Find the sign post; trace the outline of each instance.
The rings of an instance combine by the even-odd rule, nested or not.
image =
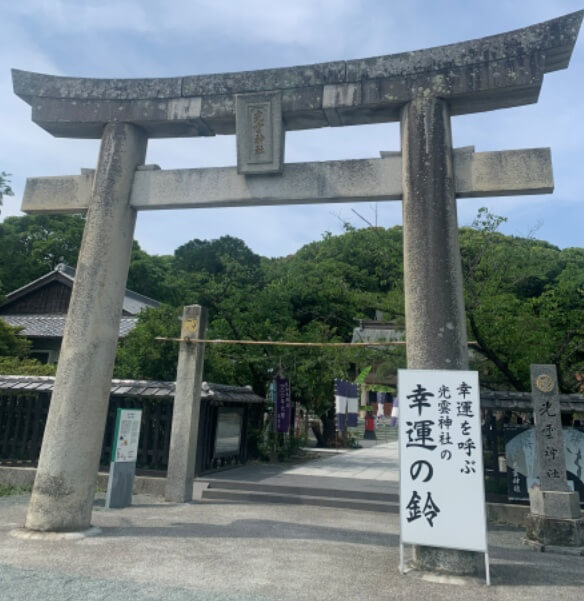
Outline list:
[[[142,411],[138,409],[132,410],[118,409],[116,419],[114,438],[112,446],[112,454],[105,508],[121,508],[130,506],[135,475]]]
[[[404,573],[403,544],[430,546],[480,552],[485,554],[486,582],[490,585],[487,540],[481,429],[479,384],[477,372],[456,370],[398,370],[398,383],[400,399],[399,426],[400,471],[400,571]]]

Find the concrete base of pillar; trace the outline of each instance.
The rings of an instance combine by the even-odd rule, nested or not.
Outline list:
[[[576,547],[584,547],[584,518],[552,518],[531,513],[527,516],[526,539],[529,541],[540,544],[547,548],[550,546]]]
[[[413,546],[413,565],[416,569],[426,571],[445,573],[456,575],[480,575],[484,573],[484,554],[471,551],[465,551],[425,546]]]
[[[573,547],[561,545],[545,545],[537,541],[533,541],[522,537],[521,542],[532,550],[539,552],[548,552],[552,553],[576,556],[584,556],[584,546],[578,547]]]
[[[580,502],[579,493],[568,491],[543,491],[539,489],[531,489],[529,492],[531,514],[548,518],[567,519],[577,519],[581,517]]]
[[[85,530],[76,532],[58,532],[48,531],[42,532],[25,528],[18,528],[10,531],[10,535],[16,538],[28,540],[54,541],[63,540],[78,540],[89,537],[101,535],[102,531],[99,527],[91,527]]]
[[[569,491],[543,491],[536,488],[529,491],[530,501],[530,512],[527,517],[526,528],[526,543],[531,542],[535,546],[540,545],[544,548],[554,546],[578,548],[584,546],[584,521],[580,507],[579,493]]]

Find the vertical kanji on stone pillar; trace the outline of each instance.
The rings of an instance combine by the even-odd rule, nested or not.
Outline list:
[[[192,500],[194,475],[196,463],[201,396],[201,389],[205,347],[204,343],[192,343],[187,340],[205,339],[207,323],[207,311],[199,305],[184,306],[179,354],[173,410],[173,414],[165,495],[167,501],[184,502]]]
[[[530,509],[526,522],[526,540],[540,550],[545,550],[545,545],[555,545],[569,547],[577,547],[584,552],[584,520],[581,513],[579,492],[571,490],[568,484],[566,465],[564,437],[561,418],[561,410],[556,365],[533,364],[530,366],[537,463],[539,467],[540,487],[531,487],[529,491]]]
[[[66,531],[81,530],[89,528],[106,419],[112,375],[136,217],[136,212],[130,205],[130,195],[136,167],[144,163],[148,138],[141,129],[127,123],[109,123],[104,130],[67,318],[61,352],[34,485],[25,525],[29,529],[44,531]]]
[[[403,107],[401,118],[404,274],[407,354],[408,369],[468,369],[468,356],[461,261],[459,246],[452,145],[449,109],[446,101],[428,95],[415,98]],[[471,552],[421,546],[414,546],[414,561],[420,569],[443,570],[455,573],[476,573],[481,563],[481,554]]]
[[[556,365],[531,364],[530,371],[534,421],[536,445],[536,453],[540,469],[540,491],[570,492],[567,480],[564,440],[563,434]]]

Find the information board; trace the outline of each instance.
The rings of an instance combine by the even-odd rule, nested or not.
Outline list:
[[[478,374],[473,371],[427,370],[398,370],[398,383],[400,403],[399,423],[400,473],[400,518],[402,543],[487,552],[486,522],[480,415],[480,400]]]
[[[240,453],[243,418],[243,410],[240,408],[226,408],[222,407],[218,409],[216,433],[215,440],[214,457],[218,457],[230,455],[239,455]]]
[[[112,444],[112,453],[106,498],[106,508],[123,508],[131,505],[139,439],[142,413],[141,409],[117,409],[114,437]]]
[[[117,409],[116,425],[114,439],[112,450],[112,462],[136,462],[139,440],[142,410],[136,409],[129,410],[123,409]]]

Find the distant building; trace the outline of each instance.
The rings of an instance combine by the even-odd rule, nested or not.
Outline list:
[[[381,320],[382,316],[378,311],[375,320],[358,319],[358,327],[353,329],[352,343],[372,342],[379,343],[381,342],[396,343],[404,342],[405,332],[404,327],[395,323]],[[394,344],[388,344],[388,346],[379,346],[373,347],[380,350],[380,356],[378,360],[372,357],[372,369],[366,378],[364,383],[367,385],[376,385],[395,386],[397,382],[396,369],[393,361],[387,360],[386,350],[396,348]]]
[[[59,264],[54,270],[6,295],[5,301],[0,307],[0,318],[9,325],[22,327],[21,335],[31,340],[32,346],[30,356],[44,363],[53,363],[57,362],[64,332],[66,315],[68,310],[76,269],[64,264]],[[158,307],[160,302],[126,289],[120,326],[119,336],[124,337],[136,326],[138,314],[144,309]]]

